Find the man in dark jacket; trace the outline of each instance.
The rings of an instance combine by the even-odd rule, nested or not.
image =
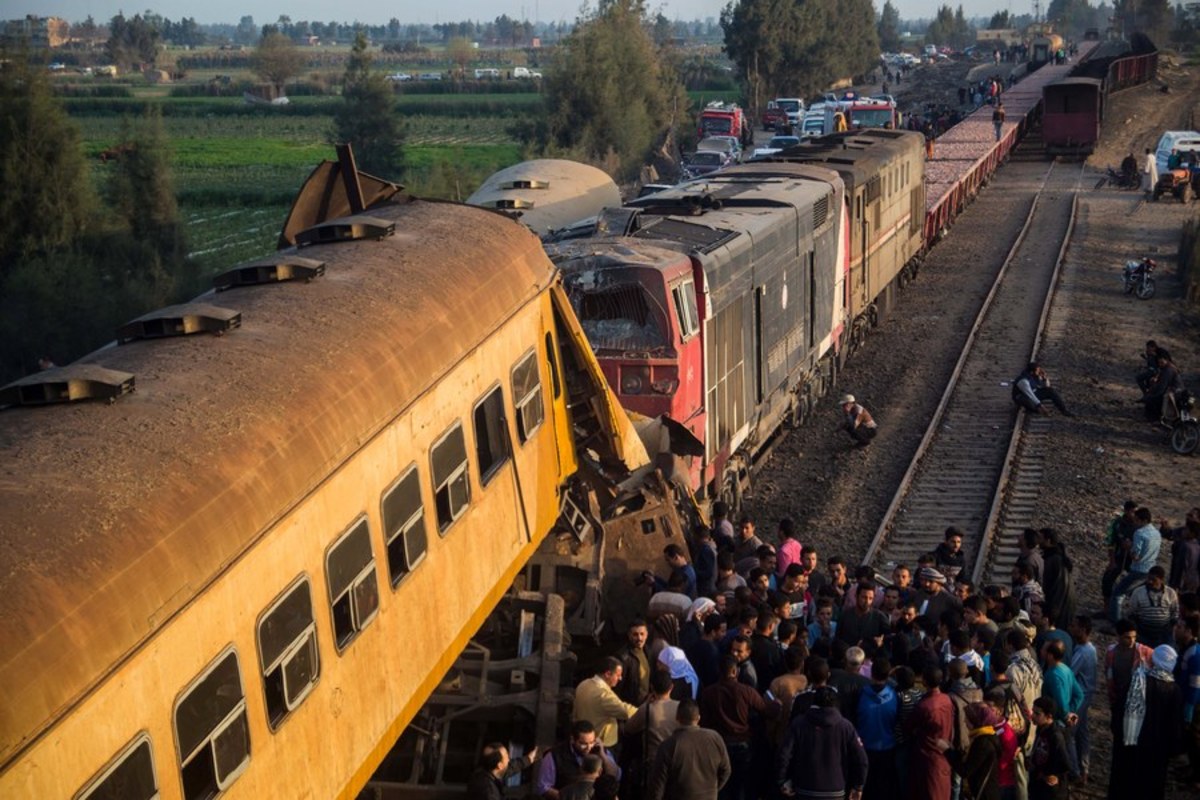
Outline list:
[[[835,692],[825,689],[817,692],[814,703],[802,717],[793,721],[785,736],[780,754],[777,775],[780,790],[786,797],[823,798],[848,796],[852,800],[860,800],[866,779],[868,767],[867,754],[851,722],[843,718],[837,707],[838,699]]]
[[[649,692],[649,679],[654,666],[644,650],[648,640],[648,626],[644,619],[636,618],[629,624],[626,643],[619,648],[615,655],[623,667],[622,678],[616,689],[617,694],[623,701],[636,706],[645,700]]]
[[[1052,404],[1065,416],[1075,416],[1068,409],[1059,393],[1051,386],[1050,381],[1045,372],[1036,362],[1030,362],[1027,367],[1012,383],[1012,400],[1019,406],[1033,413],[1047,414],[1046,401]]]
[[[494,742],[485,745],[482,752],[479,766],[469,779],[467,786],[467,795],[475,800],[502,800],[504,796],[504,784],[510,777],[524,771],[537,757],[537,747],[532,748],[526,756],[510,760],[508,749],[503,743]]]
[[[738,680],[738,665],[735,657],[727,656],[721,662],[721,680],[701,691],[700,708],[705,727],[717,732],[725,743],[731,763],[730,787],[726,790],[729,796],[741,800],[753,778],[751,767],[752,763],[755,715],[769,719],[777,718],[781,710],[780,704],[772,700],[765,700],[754,688]]]
[[[666,798],[687,798],[697,800],[716,800],[719,791],[730,778],[731,764],[723,739],[714,731],[699,727],[700,713],[698,705],[692,700],[680,701],[676,714],[677,730],[659,746],[647,783],[645,800],[662,800]]]

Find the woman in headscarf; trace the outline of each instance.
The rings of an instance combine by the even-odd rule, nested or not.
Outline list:
[[[685,650],[703,638],[703,629],[704,621],[716,608],[715,602],[707,597],[700,597],[693,602],[687,614],[686,620],[679,632],[679,647]]]
[[[997,732],[1005,722],[1004,718],[987,703],[977,702],[966,706],[965,714],[969,729],[969,744],[966,751],[947,751],[954,771],[962,776],[962,786],[961,797],[973,800],[1000,800],[999,767],[1001,756],[1001,742]]]
[[[700,688],[700,681],[692,666],[681,649],[674,646],[666,646],[659,655],[658,662],[670,675],[675,685],[671,695],[672,700],[697,699]]]
[[[1178,750],[1182,732],[1182,693],[1172,674],[1178,658],[1176,652],[1170,645],[1161,645],[1153,651],[1151,667],[1135,672],[1127,700],[1124,727],[1126,744],[1137,743],[1137,797],[1146,800],[1162,800],[1165,794],[1169,760]]]

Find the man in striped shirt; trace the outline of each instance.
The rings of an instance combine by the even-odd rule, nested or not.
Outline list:
[[[1173,628],[1179,614],[1179,605],[1178,596],[1174,589],[1166,586],[1164,568],[1156,565],[1149,570],[1146,582],[1132,591],[1125,607],[1125,617],[1133,621],[1137,628],[1139,641],[1152,648],[1164,644],[1170,644],[1173,638]]]

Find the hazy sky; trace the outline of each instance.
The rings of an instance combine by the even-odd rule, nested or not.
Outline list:
[[[282,13],[295,20],[384,23],[394,16],[404,22],[424,22],[455,21],[464,19],[489,20],[506,13],[512,17],[550,21],[574,19],[581,5],[581,0],[451,0],[447,2],[385,2],[381,0],[362,0],[344,5],[319,0],[156,0],[0,0],[0,19],[21,18],[28,14],[63,17],[74,22],[92,15],[97,21],[108,20],[119,11],[132,15],[150,9],[170,19],[193,17],[200,23],[237,22],[243,14],[251,14],[258,24],[275,21]],[[1004,8],[1018,14],[1032,11],[1032,0],[893,0],[903,17],[932,16],[938,7],[947,2],[955,8],[961,3],[967,16],[983,16]],[[667,17],[691,19],[718,15],[727,0],[648,0],[651,8],[662,8]],[[882,0],[876,0],[877,7],[882,7]]]

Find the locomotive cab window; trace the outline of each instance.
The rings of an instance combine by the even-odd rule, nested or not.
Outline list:
[[[693,280],[686,280],[674,286],[672,292],[676,313],[679,320],[681,339],[686,340],[699,331],[698,311]]]
[[[217,796],[229,787],[246,768],[250,757],[250,741],[245,700],[236,650],[229,649],[188,688],[177,702],[174,715],[175,729],[179,750],[184,799],[189,800],[208,800]]]
[[[289,714],[301,704],[316,683],[320,672],[319,656],[309,580],[302,578],[286,592],[262,615],[258,625],[258,644],[269,726],[274,731]]]
[[[476,453],[481,485],[486,486],[509,458],[510,451],[503,396],[501,388],[497,386],[475,405],[473,416]]]
[[[530,352],[518,362],[512,371],[511,377],[518,437],[522,445],[529,440],[544,419],[544,408],[535,352]]]
[[[420,487],[419,475],[416,465],[411,465],[405,473],[384,495],[382,502],[382,515],[390,580],[393,589],[424,558],[427,548],[427,543],[423,504]]]
[[[327,580],[336,648],[340,654],[377,615],[379,603],[378,592],[374,574],[374,558],[370,543],[368,521],[363,517],[330,547],[326,557]]]
[[[159,796],[149,735],[143,733],[128,745],[83,788],[75,795],[73,800],[156,800]]]
[[[462,425],[456,422],[434,445],[431,450],[432,473],[435,492],[438,529],[442,534],[465,512],[470,500],[470,491],[467,473],[467,458]]]

